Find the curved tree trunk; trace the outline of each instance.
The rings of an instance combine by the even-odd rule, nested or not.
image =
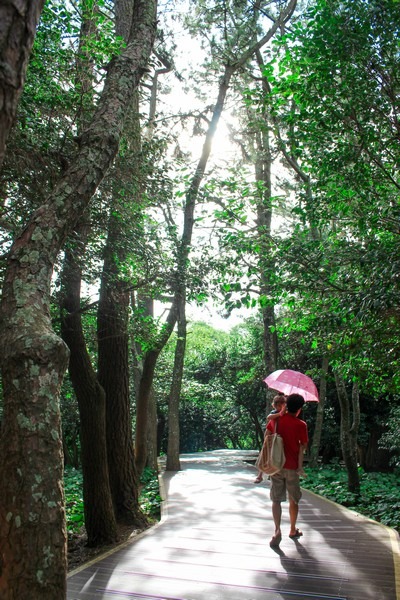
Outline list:
[[[178,256],[175,277],[175,285],[174,296],[162,334],[152,349],[147,352],[144,358],[142,377],[140,382],[137,400],[136,443],[135,448],[137,469],[141,474],[147,459],[147,435],[149,394],[151,389],[157,360],[160,353],[170,337],[178,320],[179,308],[182,296],[186,297],[186,278],[188,257],[190,252],[194,223],[194,214],[197,197],[211,151],[212,143],[223,108],[230,81],[236,68],[230,66],[225,68],[225,72],[220,83],[218,98],[214,109],[212,118],[204,141],[202,153],[188,191],[186,197],[184,212],[184,220],[182,237],[177,252]]]
[[[36,211],[22,234],[15,240],[9,253],[0,307],[1,356],[4,397],[4,410],[0,446],[0,555],[1,559],[0,597],[4,600],[52,600],[65,598],[66,546],[59,397],[61,384],[67,365],[68,351],[64,342],[53,332],[50,317],[50,288],[54,262],[68,234],[81,216],[115,156],[128,107],[149,58],[155,34],[156,1],[136,0],[134,6],[130,41],[122,53],[111,62],[99,104],[89,128],[81,135],[78,154],[52,193],[47,203]]]

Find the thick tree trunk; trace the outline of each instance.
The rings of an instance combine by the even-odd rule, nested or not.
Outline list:
[[[310,452],[309,467],[317,467],[319,454],[323,423],[325,400],[326,400],[327,376],[329,364],[329,360],[327,356],[324,356],[322,363],[319,394],[319,402],[317,408],[315,428]]]
[[[156,1],[139,0],[135,2],[130,41],[122,53],[110,63],[100,102],[90,126],[81,136],[79,152],[68,170],[53,191],[48,203],[37,210],[9,253],[1,301],[0,328],[4,402],[4,413],[0,444],[0,557],[1,562],[0,597],[4,600],[61,600],[65,599],[66,544],[59,400],[60,387],[67,364],[68,354],[66,345],[52,330],[50,318],[50,287],[54,263],[66,237],[82,214],[116,154],[128,106],[146,66],[154,41]]]
[[[168,442],[166,470],[171,471],[180,471],[180,466],[179,454],[180,448],[179,413],[180,398],[182,383],[187,334],[187,326],[185,309],[186,299],[184,296],[180,299],[176,346],[175,351],[172,381],[168,406]]]
[[[42,9],[44,4],[44,0],[28,0],[10,1],[0,0],[0,128],[0,170],[4,159],[7,138],[14,121],[20,96],[23,89],[27,67],[35,37],[37,27]]]
[[[348,487],[349,491],[359,495],[360,489],[360,485],[357,461],[357,437],[358,429],[357,422],[359,411],[357,406],[359,406],[358,399],[358,387],[356,384],[352,394],[353,406],[353,424],[351,424],[351,411],[349,401],[343,378],[335,371],[335,380],[341,411],[341,427],[340,432],[342,453],[346,468],[348,477]]]
[[[98,379],[106,394],[107,451],[111,489],[117,520],[142,527],[146,521],[140,510],[138,500],[138,479],[135,467],[135,460],[132,431],[132,419],[130,407],[129,380],[129,352],[128,317],[130,298],[126,282],[119,279],[119,270],[118,263],[115,259],[120,244],[118,219],[112,215],[105,255],[97,319],[98,335]]]
[[[61,599],[65,597],[66,539],[63,484],[63,465],[59,400],[60,388],[68,357],[67,346],[52,332],[49,314],[49,278],[43,275],[42,264],[21,266],[15,255],[8,269],[3,293],[2,312],[2,365],[4,409],[0,445],[0,596],[2,600]]]
[[[60,305],[62,313],[61,326],[62,337],[70,349],[69,373],[79,405],[80,423],[81,458],[83,477],[83,489],[85,524],[89,546],[96,546],[114,542],[117,538],[117,531],[111,495],[107,462],[105,394],[99,383],[88,353],[82,327],[80,308],[81,270],[80,263],[83,259],[85,244],[80,235],[77,244],[66,250],[61,282],[62,295]]]

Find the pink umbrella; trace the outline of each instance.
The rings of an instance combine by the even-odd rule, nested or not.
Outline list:
[[[264,380],[268,387],[288,395],[292,393],[297,393],[303,396],[306,402],[319,402],[319,397],[317,388],[311,378],[297,371],[287,369],[285,370],[279,370],[275,371],[264,379]]]

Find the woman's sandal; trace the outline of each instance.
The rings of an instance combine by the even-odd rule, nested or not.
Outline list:
[[[255,484],[261,483],[263,481],[263,477],[262,475],[258,475],[256,479],[254,481]]]
[[[296,528],[296,529],[295,533],[291,535],[289,533],[289,538],[292,539],[296,539],[302,536],[303,536],[303,532],[300,530]]]

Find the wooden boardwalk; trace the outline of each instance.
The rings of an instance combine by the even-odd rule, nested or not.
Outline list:
[[[182,456],[182,471],[163,473],[161,477],[164,490],[163,518],[159,524],[116,551],[69,574],[67,600],[361,600],[400,600],[400,561],[399,538],[393,530],[367,519],[306,491],[301,502],[298,524],[305,534],[296,542],[288,538],[288,503],[283,504],[282,541],[279,549],[273,550],[268,546],[273,530],[268,481],[254,485],[255,469],[244,461],[252,456],[250,452],[221,450]]]

